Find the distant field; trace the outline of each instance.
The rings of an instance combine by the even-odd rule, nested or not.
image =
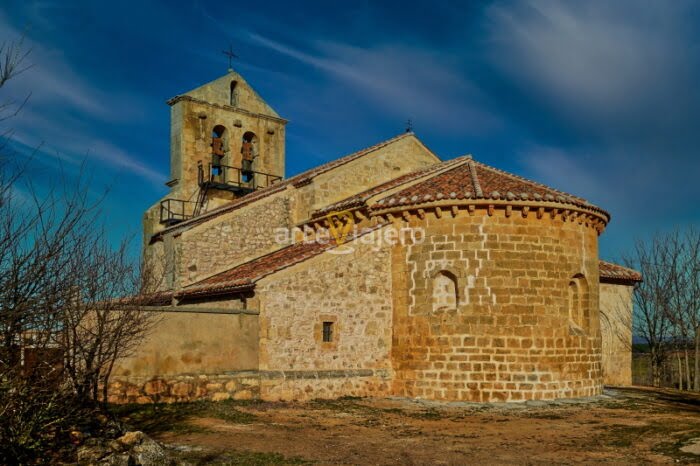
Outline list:
[[[648,353],[633,353],[632,364],[632,376],[634,385],[647,386],[652,385],[651,368],[650,358]],[[676,355],[672,353],[669,357],[663,369],[662,374],[661,386],[668,388],[678,388],[678,369]],[[694,363],[694,359],[691,351],[690,356],[690,366],[693,367]]]

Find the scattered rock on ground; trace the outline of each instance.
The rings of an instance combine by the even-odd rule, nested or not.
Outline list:
[[[78,448],[77,457],[79,465],[138,466],[164,466],[174,464],[162,446],[157,442],[140,431],[133,431],[125,434],[116,440],[104,441],[100,442],[95,440]]]
[[[117,443],[118,442],[127,447],[131,447],[141,443],[145,436],[144,432],[138,431],[131,431],[133,432],[128,432],[121,437],[117,439]]]
[[[686,453],[692,453],[690,454],[700,455],[700,438],[696,438],[691,440],[689,444],[684,446],[685,447],[680,448],[680,450]]]
[[[144,438],[140,444],[133,447],[132,452],[132,457],[136,459],[136,464],[146,466],[156,466],[170,464],[170,462],[166,453],[162,446],[151,438]]]

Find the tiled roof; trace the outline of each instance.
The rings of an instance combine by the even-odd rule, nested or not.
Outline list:
[[[633,284],[637,282],[641,282],[643,279],[641,274],[636,270],[612,263],[601,260],[599,260],[599,269],[600,281],[604,283],[616,283]]]
[[[589,203],[583,199],[501,170],[486,165],[470,159],[466,164],[460,165],[384,198],[371,206],[375,210],[395,207],[421,204],[435,201],[453,199],[493,199],[567,203],[594,210],[605,214],[609,219],[609,214],[603,210]]]
[[[253,285],[254,281],[272,273],[279,269],[287,267],[319,254],[329,248],[331,244],[323,244],[316,242],[299,242],[267,255],[260,257],[191,285],[184,290],[186,294],[197,294],[202,291],[207,293],[218,290],[224,291],[231,289]]]
[[[446,161],[437,163],[414,171],[403,175],[382,184],[373,187],[365,191],[347,198],[334,204],[325,207],[314,212],[311,218],[318,218],[330,212],[336,212],[364,205],[367,200],[382,193],[436,172],[447,169],[451,166],[461,164],[469,158],[465,156]]]
[[[299,242],[230,269],[193,284],[178,293],[178,296],[197,296],[224,293],[252,287],[255,282],[268,275],[316,256],[330,249],[337,248],[337,243],[333,238],[326,242],[315,241]],[[344,244],[377,229],[382,227],[380,226],[365,229],[351,238],[347,238]]]
[[[204,222],[225,213],[238,209],[244,206],[271,195],[282,191],[289,186],[299,186],[310,183],[313,178],[328,171],[358,159],[390,144],[400,140],[409,136],[413,136],[413,133],[404,133],[387,140],[306,171],[237,199],[230,203],[168,228],[154,235],[155,238],[169,232],[187,228]]]

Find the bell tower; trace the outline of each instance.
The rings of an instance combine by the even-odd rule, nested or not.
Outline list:
[[[160,224],[171,225],[198,215],[240,197],[278,182],[283,178],[285,165],[285,126],[287,121],[279,116],[238,73],[230,69],[226,75],[183,94],[175,96],[167,102],[171,109],[170,179],[167,183],[171,192],[161,201]]]

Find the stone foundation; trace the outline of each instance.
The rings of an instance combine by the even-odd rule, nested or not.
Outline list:
[[[132,403],[167,403],[203,400],[215,401],[260,399],[270,401],[301,401],[319,398],[336,398],[344,396],[389,396],[391,373],[386,370],[362,370],[299,371],[240,371],[207,375],[181,375],[158,378],[121,378],[110,383],[108,402],[117,404]]]
[[[391,375],[389,370],[340,370],[338,371],[291,371],[285,372],[283,377],[278,376],[279,372],[262,373],[260,390],[262,399],[270,401],[282,401],[320,399],[332,399],[345,396],[368,397],[379,397],[391,395]]]

